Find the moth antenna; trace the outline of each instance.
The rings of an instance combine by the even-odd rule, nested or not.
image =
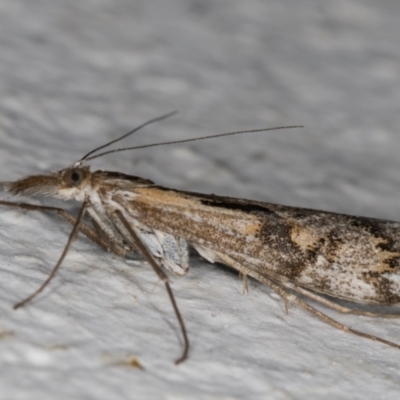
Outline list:
[[[168,145],[184,143],[192,142],[196,141],[209,139],[222,137],[232,135],[250,133],[261,132],[285,129],[302,128],[305,126],[299,125],[295,125],[291,126],[285,126],[269,128],[250,130],[238,131],[206,136],[188,139],[173,141],[156,143],[131,147],[122,148],[106,151],[96,155],[89,157],[85,156],[86,161],[92,160],[103,156],[108,154],[125,151],[152,147]]]
[[[149,120],[135,128],[118,138],[111,141],[92,150],[82,157],[79,161],[83,161],[87,159],[92,154],[117,142],[125,138],[143,128],[148,125],[165,119],[178,113],[178,111],[174,111],[169,113],[153,119]]]

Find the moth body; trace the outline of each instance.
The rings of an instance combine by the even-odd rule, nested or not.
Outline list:
[[[120,211],[131,226],[135,228],[154,257],[161,262],[166,269],[178,275],[185,275],[189,266],[189,244],[210,262],[224,262],[226,256],[236,262],[227,264],[236,269],[238,264],[245,266],[246,274],[256,277],[261,275],[285,282],[289,282],[320,293],[359,303],[400,304],[400,243],[397,239],[400,231],[400,223],[246,200],[174,190],[155,185],[152,181],[138,177],[109,171],[99,171],[91,172],[89,166],[78,163],[71,167],[48,176],[31,176],[7,185],[7,190],[14,194],[35,195],[47,195],[66,200],[87,201],[87,210],[98,233],[128,253],[136,249],[128,231],[116,214],[116,210]]]
[[[28,302],[44,289],[57,272],[72,242],[79,231],[103,248],[122,257],[133,252],[141,253],[164,283],[182,331],[184,342],[184,352],[176,364],[188,358],[189,344],[186,329],[169,284],[169,279],[160,266],[177,275],[185,275],[189,268],[189,245],[197,250],[199,254],[211,263],[220,262],[235,269],[245,278],[249,276],[267,285],[285,299],[286,306],[289,301],[294,302],[323,321],[339,329],[400,349],[398,344],[346,327],[310,305],[298,296],[301,295],[342,312],[373,316],[377,314],[338,305],[325,296],[363,304],[393,305],[400,304],[400,223],[288,206],[176,190],[159,186],[147,179],[112,171],[90,171],[90,166],[80,161],[70,167],[47,175],[29,176],[13,182],[0,183],[3,188],[14,195],[49,196],[66,201],[75,200],[82,203],[77,219],[59,208],[1,201],[0,205],[18,207],[24,209],[56,212],[74,226],[61,257],[48,278],[32,295],[13,307],[18,308]],[[86,211],[92,224],[83,221]],[[82,158],[87,160],[98,156],[88,157],[93,151]]]

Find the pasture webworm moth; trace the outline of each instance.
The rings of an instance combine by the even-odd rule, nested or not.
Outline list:
[[[150,264],[158,276],[164,283],[182,331],[184,342],[183,353],[176,362],[182,362],[188,357],[189,345],[186,329],[172,292],[166,270],[177,275],[187,274],[189,266],[189,245],[211,263],[222,263],[236,270],[244,277],[249,276],[267,285],[285,300],[285,304],[293,302],[333,327],[400,349],[398,344],[347,327],[318,310],[307,302],[307,298],[341,312],[370,316],[398,316],[353,309],[335,303],[331,298],[340,299],[363,304],[394,305],[400,303],[400,223],[375,219],[219,196],[188,192],[163,187],[143,178],[112,171],[90,171],[88,161],[109,153],[165,144],[189,142],[193,139],[112,150],[92,155],[102,149],[126,137],[145,125],[167,117],[172,113],[146,123],[117,139],[93,150],[69,167],[51,174],[29,176],[13,182],[2,182],[1,186],[14,195],[42,195],[64,200],[76,200],[81,203],[79,215],[74,217],[60,208],[1,201],[0,205],[36,210],[55,212],[72,224],[73,228],[60,259],[47,279],[33,294],[13,307],[20,308],[41,292],[56,274],[78,232],[82,233],[101,247],[122,257],[133,252],[139,252]],[[205,137],[201,139],[255,131],[244,131]],[[86,211],[89,215],[90,222],[83,221]]]

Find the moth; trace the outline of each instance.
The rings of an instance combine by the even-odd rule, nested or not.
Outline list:
[[[175,300],[166,271],[176,275],[185,275],[189,268],[189,247],[193,247],[203,258],[212,263],[222,263],[236,270],[244,277],[251,277],[271,288],[284,299],[286,308],[291,301],[334,327],[400,349],[399,345],[381,338],[352,329],[331,318],[308,303],[308,299],[341,312],[361,315],[393,317],[397,315],[370,312],[340,305],[333,300],[340,299],[363,304],[396,305],[400,303],[400,223],[382,220],[234,198],[176,190],[158,185],[147,179],[114,171],[91,171],[88,161],[110,153],[167,144],[188,142],[199,138],[112,150],[93,154],[122,139],[148,124],[169,117],[171,113],[145,123],[117,139],[93,150],[69,167],[48,175],[32,175],[13,182],[4,182],[0,185],[13,195],[38,196],[49,196],[66,201],[75,200],[81,203],[79,214],[76,218],[60,208],[1,201],[0,205],[36,210],[56,212],[74,226],[60,258],[48,278],[34,293],[13,307],[18,308],[26,304],[44,289],[58,271],[76,235],[80,232],[104,249],[123,257],[129,253],[138,252],[148,261],[158,276],[164,283],[180,326],[184,341],[183,353],[175,363],[183,362],[188,356],[189,342],[184,322]],[[255,130],[229,133],[204,137],[200,139],[252,132]],[[85,212],[90,217],[84,221]],[[256,131],[286,128],[280,127]]]

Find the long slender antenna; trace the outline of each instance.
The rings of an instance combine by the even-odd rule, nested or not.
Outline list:
[[[107,143],[92,150],[82,157],[80,160],[81,161],[85,160],[89,156],[94,153],[119,141],[134,133],[139,130],[148,125],[165,119],[168,118],[173,115],[177,114],[177,110],[153,119],[149,120],[135,128],[118,138]]]
[[[260,132],[285,129],[301,128],[304,126],[298,125],[292,126],[283,126],[279,127],[269,128],[250,130],[238,131],[213,135],[206,136],[195,138],[173,141],[156,143],[138,146],[122,148],[106,151],[90,157],[84,158],[88,161],[108,154],[125,151],[153,147],[167,145],[184,143],[196,141],[222,137],[232,135],[250,133]]]

